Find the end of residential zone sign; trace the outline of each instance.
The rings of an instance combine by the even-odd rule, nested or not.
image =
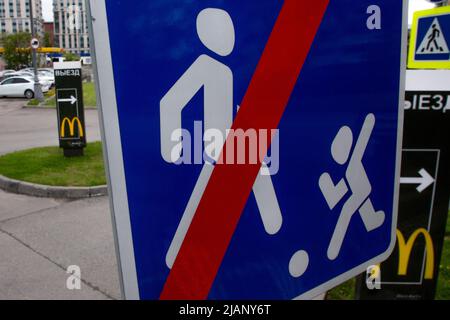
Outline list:
[[[97,75],[113,214],[124,296],[128,299],[306,299],[314,297],[358,274],[389,257],[395,243],[401,148],[406,37],[406,1],[327,0],[305,1],[290,0],[212,1],[166,0],[117,2],[95,0],[90,3]],[[126,38],[137,50],[129,50],[122,42]]]

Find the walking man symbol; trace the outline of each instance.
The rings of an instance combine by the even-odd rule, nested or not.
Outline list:
[[[161,153],[164,160],[170,163],[176,163],[181,155],[182,150],[177,150],[176,147],[182,139],[182,112],[192,98],[203,88],[204,92],[204,130],[219,130],[225,138],[227,130],[231,128],[233,121],[233,72],[228,66],[206,54],[202,54],[197,59],[179,79],[160,101]],[[235,41],[235,32],[233,23],[229,14],[224,10],[212,8],[206,8],[199,13],[197,19],[197,34],[204,46],[218,56],[225,57],[233,52]],[[268,234],[274,235],[280,230],[282,223],[282,216],[271,178],[264,165],[255,182],[253,190],[264,227]],[[172,268],[212,173],[214,168],[212,164],[206,163],[203,167],[166,256],[167,267]],[[217,161],[220,152],[206,152],[208,157]],[[217,147],[222,150],[223,144]]]
[[[424,35],[419,47],[416,51],[416,55],[434,55],[447,54],[450,52],[446,40],[445,29],[442,29],[441,25],[438,18],[436,17],[429,26],[427,31]],[[425,28],[425,23],[423,25]]]
[[[332,144],[331,153],[334,160],[340,165],[344,165],[348,162],[345,178],[343,178],[335,185],[329,173],[323,173],[319,180],[319,186],[330,209],[333,210],[337,205],[349,191],[352,193],[343,206],[331,240],[328,249],[327,255],[330,260],[334,260],[338,257],[352,217],[358,211],[368,232],[372,231],[383,225],[385,218],[385,213],[382,211],[375,211],[370,195],[373,190],[362,161],[365,152],[375,125],[375,115],[369,114],[366,118],[360,134],[352,153],[353,139],[353,134],[351,129],[346,126],[342,127],[337,134]]]
[[[429,40],[426,49],[427,51],[434,52],[434,48],[430,46],[434,45],[434,46],[438,51],[443,52],[444,50],[444,48],[440,46],[439,45],[437,39],[441,36],[441,32],[438,29],[435,22],[432,26],[432,31],[430,35],[428,37]],[[425,52],[425,48],[422,48],[422,52]]]

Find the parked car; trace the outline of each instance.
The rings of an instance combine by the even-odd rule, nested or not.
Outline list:
[[[22,76],[32,77],[35,75],[31,72],[27,71],[19,71],[14,73],[11,75]]]
[[[16,72],[27,72],[35,74],[34,73],[34,68],[26,68],[22,69]],[[49,68],[38,68],[38,72],[44,71],[45,72],[52,72],[53,74],[53,69]]]
[[[38,74],[42,74],[42,75],[54,77],[54,74],[53,69],[47,68],[37,68]],[[16,72],[18,73],[26,73],[34,75],[34,69],[32,68],[24,68],[26,69],[22,69],[18,71]]]
[[[35,83],[33,79],[28,77],[23,77],[15,76],[2,81],[0,84],[0,97],[25,97],[28,99],[34,98],[34,85]],[[48,84],[46,85],[42,83],[41,84],[42,89],[43,93],[48,92],[49,88],[50,88]]]
[[[32,68],[25,68],[18,71],[19,72],[28,72],[33,73],[34,71],[34,69]]]
[[[4,80],[8,79],[12,77],[17,76],[16,73],[16,72],[12,73],[8,73],[4,75],[1,77],[0,78],[0,82]]]
[[[52,68],[40,68],[39,71],[43,71],[48,72],[54,75],[54,69]]]
[[[46,74],[42,74],[38,73],[38,75],[39,83],[43,86],[53,87],[55,83],[54,75],[53,77],[49,76]],[[32,72],[23,71],[19,71],[17,72],[11,73],[6,75],[3,79],[4,80],[8,78],[15,77],[23,77],[30,78],[34,81],[34,73]]]
[[[17,72],[14,70],[2,70],[4,71],[0,71],[0,77],[3,77],[11,73]]]
[[[53,72],[51,73],[48,71],[44,69],[39,69],[38,72],[38,77],[40,81],[43,81],[50,84],[51,87],[54,86],[55,82],[55,78]],[[30,70],[32,71],[20,71],[16,73],[16,75],[21,76],[25,76],[34,78],[34,70]]]
[[[43,80],[49,82],[51,87],[53,87],[55,84],[55,77],[53,73],[54,72],[51,72],[43,70],[39,70],[38,72],[38,76],[40,80]]]
[[[48,74],[46,75],[50,76],[54,77],[54,71],[51,69],[39,69],[38,72],[41,73]]]
[[[29,72],[23,71],[16,71],[9,73],[4,76],[4,78],[9,78],[19,76],[24,76],[28,77],[33,76],[33,74]]]

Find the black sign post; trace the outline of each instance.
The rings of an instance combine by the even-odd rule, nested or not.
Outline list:
[[[82,84],[81,62],[63,62],[54,64],[54,68],[56,89],[56,99],[58,122],[58,131],[60,147],[64,149],[64,156],[68,157],[83,156],[83,150],[86,146],[86,136],[84,110]]]
[[[408,70],[407,75],[402,169],[397,234],[397,245],[389,259],[381,264],[377,272],[362,276],[357,285],[357,298],[362,299],[428,300],[434,299],[448,213],[450,193],[450,70],[427,70],[413,71]],[[373,281],[379,281],[378,286],[373,285]],[[374,278],[374,273],[378,278]]]

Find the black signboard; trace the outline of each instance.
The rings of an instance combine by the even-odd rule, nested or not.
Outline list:
[[[82,71],[80,62],[63,62],[61,63],[55,63],[54,67],[56,91],[56,99],[58,122],[58,131],[60,147],[64,149],[64,156],[77,156],[83,154],[83,149],[86,145],[86,135],[84,111],[82,84]]]
[[[357,285],[357,298],[362,299],[429,300],[434,299],[448,213],[450,193],[450,71],[407,71],[403,153],[397,235],[397,244],[390,258],[379,266],[378,279],[368,275],[362,276]],[[377,286],[372,285],[374,281],[379,281]]]

